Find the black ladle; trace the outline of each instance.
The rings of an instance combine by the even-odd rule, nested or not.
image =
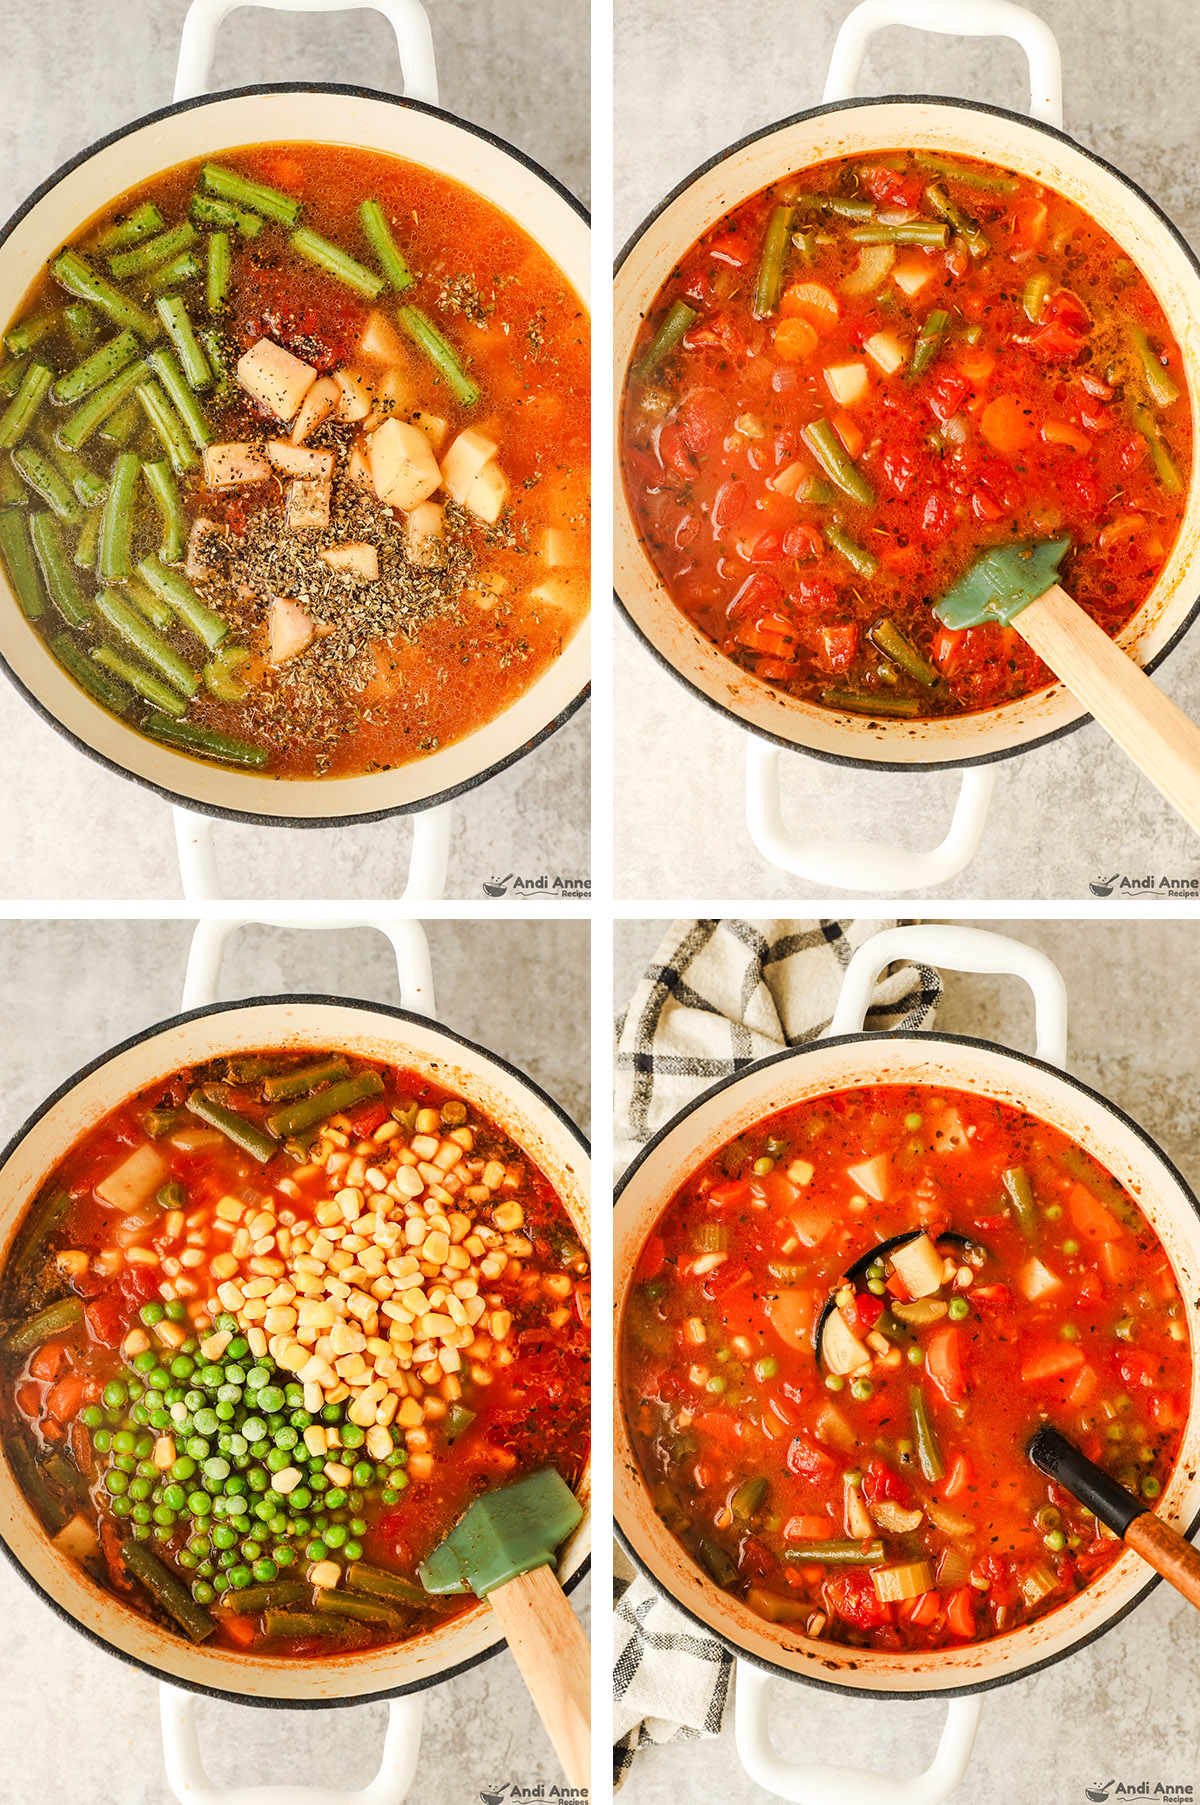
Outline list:
[[[822,1309],[814,1330],[814,1351],[819,1364],[822,1357],[822,1340],[827,1320],[836,1306],[836,1295],[848,1283],[856,1287],[872,1266],[896,1249],[917,1239],[928,1231],[921,1228],[908,1231],[877,1243],[850,1266],[841,1277]],[[953,1242],[965,1248],[982,1244],[952,1230],[932,1237],[935,1246],[942,1241]]]

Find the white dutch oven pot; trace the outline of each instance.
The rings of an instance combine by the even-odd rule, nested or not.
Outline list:
[[[1059,971],[1041,952],[1001,936],[960,926],[922,926],[887,930],[866,943],[851,961],[827,1038],[772,1057],[707,1091],[651,1141],[624,1178],[616,1205],[614,1278],[618,1325],[643,1246],[664,1206],[681,1183],[728,1140],[780,1109],[855,1085],[917,1083],[975,1092],[1031,1112],[1081,1144],[1131,1190],[1167,1252],[1186,1306],[1193,1351],[1200,1343],[1200,1204],[1169,1160],[1125,1113],[1066,1073],[1066,993]],[[919,1653],[874,1652],[807,1638],[791,1626],[770,1624],[712,1583],[655,1515],[637,1465],[617,1391],[615,1415],[615,1511],[621,1535],[637,1563],[704,1630],[720,1638],[737,1656],[736,1737],[740,1759],[755,1782],[781,1797],[808,1805],[936,1805],[963,1779],[986,1691],[1061,1660],[1117,1623],[1158,1581],[1133,1552],[1126,1552],[1084,1592],[1041,1619],[988,1642]],[[774,1749],[767,1724],[770,1676],[800,1680],[827,1690],[889,1698],[947,1696],[947,1718],[935,1761],[923,1774],[903,1780],[854,1768],[790,1763]],[[933,1032],[862,1032],[875,978],[892,960],[909,960],[965,971],[1010,973],[1022,977],[1034,991],[1037,1025],[1036,1055],[1022,1055],[983,1040]],[[1194,1389],[1180,1456],[1160,1508],[1166,1519],[1189,1535],[1200,1519],[1200,1415]]]
[[[1123,246],[1153,287],[1182,351],[1191,399],[1196,446],[1181,532],[1157,583],[1118,641],[1145,669],[1156,668],[1196,614],[1200,511],[1200,268],[1180,233],[1137,184],[1062,134],[1061,59],[1047,24],[1007,0],[866,0],[845,19],[836,41],[822,105],[747,138],[700,167],[639,228],[619,258],[615,295],[614,358],[618,402],[639,326],[677,261],[716,219],[773,181],[822,160],[904,147],[985,159],[1049,185],[1079,205]],[[999,761],[1059,738],[1091,718],[1059,682],[1028,698],[959,718],[885,722],[838,713],[783,695],[731,663],[678,610],[640,543],[617,465],[615,492],[615,587],[628,618],[652,651],[694,694],[748,728],[747,807],[749,830],[760,852],[774,864],[823,887],[894,893],[943,883],[970,864],[980,842]],[[784,823],[780,793],[780,748],[799,749],[832,764],[893,770],[962,768],[962,785],[948,834],[932,851],[795,836]],[[855,101],[852,96],[869,39],[881,27],[897,24],[953,35],[1012,37],[1023,46],[1030,63],[1031,118],[966,101],[918,96]]]
[[[376,149],[436,170],[482,196],[515,220],[548,254],[585,301],[589,291],[589,234],[585,212],[566,190],[530,159],[489,133],[440,110],[430,28],[419,0],[371,0],[394,26],[406,85],[404,98],[334,84],[278,84],[207,95],[216,32],[232,0],[192,0],[183,32],[174,104],[114,133],[64,165],[38,189],[0,232],[0,318],[10,318],[42,265],[78,227],[117,195],[176,164],[254,143],[316,142]],[[430,812],[511,765],[565,722],[587,696],[589,659],[586,622],[538,680],[500,716],[459,742],[397,769],[344,779],[277,780],[192,759],[135,732],[77,688],[23,617],[6,581],[0,576],[0,661],[27,700],[75,745],[104,765],[155,790],[189,812],[176,823],[186,893],[203,896],[218,891],[210,824],[199,817],[221,817],[289,827],[334,826],[408,814],[416,819],[409,897],[439,896],[444,884],[449,815]],[[294,11],[346,10],[360,0],[255,0],[256,4]]]
[[[108,1651],[160,1678],[165,1761],[172,1790],[187,1805],[260,1805],[285,1798],[294,1805],[401,1805],[417,1767],[424,1690],[464,1671],[505,1647],[486,1604],[404,1644],[333,1661],[277,1661],[189,1644],[133,1611],[54,1547],[6,1466],[0,1461],[0,1548],[59,1614]],[[495,1055],[436,1024],[428,949],[421,924],[390,919],[371,923],[391,938],[397,957],[403,1007],[317,996],[252,998],[232,1005],[213,1002],[225,940],[240,922],[200,922],[196,930],[180,1014],[133,1037],[70,1077],[24,1124],[0,1158],[0,1258],[6,1258],[23,1212],[55,1165],[98,1120],[138,1090],[182,1066],[261,1047],[301,1048],[334,1046],[366,1058],[398,1062],[470,1098],[520,1144],[554,1184],[585,1247],[590,1245],[587,1143],[563,1111],[531,1081]],[[218,1788],[208,1779],[201,1760],[195,1720],[195,1693],[247,1704],[326,1708],[388,1699],[392,1701],[380,1772],[365,1792],[302,1787]],[[580,1494],[585,1516],[560,1553],[559,1572],[568,1591],[584,1576],[590,1546],[589,1479]],[[289,923],[280,926],[349,926],[363,923]]]

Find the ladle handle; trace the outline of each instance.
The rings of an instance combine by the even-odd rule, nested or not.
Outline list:
[[[367,6],[385,15],[395,32],[406,97],[437,106],[439,97],[436,65],[429,19],[420,0],[192,0],[181,35],[174,100],[186,100],[209,92],[217,32],[228,14],[246,4],[294,12],[320,12],[347,11]]]
[[[1146,1511],[1134,1520],[1127,1530],[1124,1538],[1126,1545],[1133,1549],[1196,1608],[1200,1610],[1200,1551],[1153,1511]]]

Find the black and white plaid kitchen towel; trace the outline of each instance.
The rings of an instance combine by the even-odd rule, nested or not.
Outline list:
[[[815,1039],[829,1026],[847,963],[860,945],[894,921],[686,920],[673,922],[618,1025],[615,1158],[617,1174],[653,1135],[708,1086],[779,1050]],[[614,1569],[614,1781],[621,1785],[639,1747],[719,1734],[730,1695],[733,1662],[725,1649],[675,1607],[617,1551]],[[929,1025],[941,993],[940,979],[933,969],[897,964],[881,977],[866,1021],[871,1029],[912,1028]]]

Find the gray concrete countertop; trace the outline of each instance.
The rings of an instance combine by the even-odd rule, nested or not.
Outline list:
[[[4,55],[0,75],[0,218],[6,218],[59,164],[105,134],[170,101],[185,0],[57,0],[33,8],[0,0]],[[0,850],[0,896],[19,898],[175,898],[181,894],[170,811],[158,796],[94,764],[47,725],[6,682],[0,682],[0,768],[6,781],[6,830]],[[485,8],[460,0],[431,0],[430,11],[444,107],[514,143],[588,203],[589,81],[585,8],[540,0],[498,0]],[[586,707],[536,751],[456,803],[447,895],[482,899],[484,882],[504,873],[580,877],[589,870],[588,813],[589,727]],[[403,887],[412,829],[403,819],[341,830],[286,830],[217,823],[216,840],[226,894],[253,897],[390,897]],[[401,87],[394,37],[380,13],[364,10],[309,17],[246,8],[225,22],[218,41],[214,88],[313,78],[399,92]]]
[[[1096,1643],[1035,1677],[996,1690],[986,1698],[976,1749],[965,1780],[951,1797],[969,1805],[1074,1805],[1088,1788],[1119,1780],[1128,1790],[1200,1786],[1194,1703],[1200,1686],[1200,1621],[1180,1596],[1163,1584],[1131,1616]],[[1194,1081],[1194,1025],[1200,1005],[1200,938],[1194,924],[1163,921],[1081,922],[977,922],[1041,949],[1060,966],[1069,992],[1069,1069],[1141,1123],[1196,1189],[1200,1189],[1200,1113]],[[774,1689],[772,1724],[780,1751],[795,1760],[850,1762],[899,1776],[929,1764],[945,1711],[934,1703],[869,1702],[781,1684]],[[764,1805],[774,1796],[749,1783],[738,1761],[729,1728],[715,1741],[680,1743],[640,1753],[622,1793],[631,1805],[709,1805],[712,1800]],[[1032,1051],[1033,1027],[1030,994],[1018,980],[948,973],[935,1027]],[[616,1002],[621,1008],[662,935],[661,922],[616,923]]]
[[[156,1682],[93,1646],[56,1617],[3,1560],[0,1564],[0,1715],[10,1729],[0,1756],[0,1805],[174,1805],[162,1771]],[[84,1063],[148,1024],[177,1012],[191,929],[189,922],[10,922],[0,929],[0,1145],[53,1088]],[[554,1096],[586,1131],[589,1096],[588,927],[583,921],[428,924],[439,1020],[511,1061]],[[478,1805],[480,1791],[513,1781],[528,1789],[565,1783],[512,1659],[503,1653],[427,1693],[422,1754],[409,1805]],[[202,1749],[215,1783],[364,1786],[375,1772],[387,1713],[379,1704],[336,1711],[269,1711],[203,1700],[199,1712]],[[248,927],[231,943],[220,989],[222,999],[268,992],[332,992],[395,1004],[400,999],[390,948],[382,937],[364,930],[312,934]],[[561,974],[553,1005],[543,979],[547,968]],[[572,1598],[586,1612],[587,1579]]]
[[[849,0],[742,0],[734,10],[719,0],[667,0],[656,6],[616,0],[615,234],[618,248],[666,193],[703,161],[737,139],[819,101],[836,29],[849,10]],[[746,734],[681,688],[619,618],[615,635],[616,893],[625,897],[813,897],[821,891],[770,866],[749,840],[743,801]],[[1087,897],[1089,880],[1114,872],[1200,876],[1200,847],[1186,826],[1095,726],[1090,724],[1060,743],[1001,765],[985,842],[969,870],[931,894],[944,897]],[[1066,130],[1143,185],[1194,243],[1200,243],[1200,197],[1194,183],[1194,66],[1200,53],[1200,9],[1170,0],[1028,0],[1058,36],[1063,57]],[[871,838],[930,848],[943,837],[957,790],[956,773],[893,775],[831,766],[797,755],[784,755],[784,819],[816,837]],[[1029,97],[1023,54],[1009,41],[938,38],[892,27],[876,37],[864,71],[862,93],[947,93],[1025,110]],[[1158,674],[1163,689],[1193,714],[1200,689],[1200,637],[1193,634]]]

